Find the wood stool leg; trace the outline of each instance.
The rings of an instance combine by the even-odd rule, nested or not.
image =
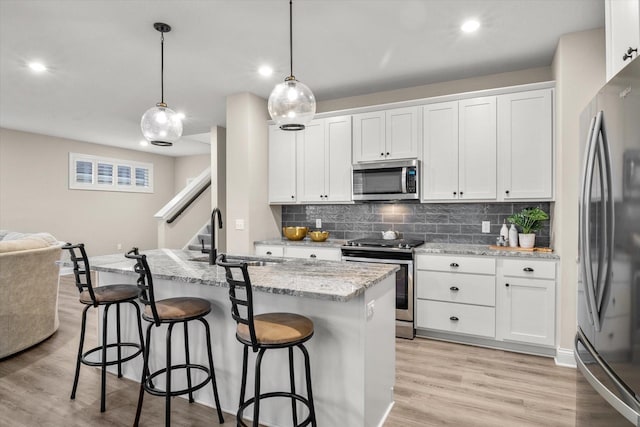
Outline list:
[[[108,311],[110,304],[104,306],[103,317],[102,343],[101,362],[101,412],[105,412],[106,408],[106,377],[107,347],[108,315]]]
[[[291,393],[295,396],[295,378],[294,374],[293,353],[293,348],[289,346],[288,350],[289,356],[289,371],[290,375]],[[293,419],[293,426],[297,426],[298,423],[297,418],[297,406],[296,399],[292,397],[291,400]]]
[[[87,311],[92,305],[87,305],[83,310],[82,317],[81,331],[78,352],[77,357],[75,374],[74,381],[71,394],[70,399],[74,400],[77,388],[79,377],[80,368],[82,359],[82,353],[85,336],[86,324],[86,317]]]
[[[317,427],[315,412],[313,397],[312,392],[311,378],[310,365],[309,355],[304,345],[300,343],[298,346],[304,355],[305,368],[305,372],[307,387],[307,398],[309,402],[310,415],[312,424],[313,427]]]
[[[186,367],[187,375],[187,381],[189,392],[189,402],[192,403],[194,402],[192,388],[191,374],[191,370],[189,366],[190,362],[189,348],[188,329],[188,322],[184,322],[184,333],[185,353],[186,361],[187,369]]]
[[[209,364],[210,373],[214,396],[217,412],[220,424],[224,423],[224,418],[222,414],[217,387],[217,382],[216,382],[214,365],[212,353],[210,330],[208,322],[202,318],[198,319],[204,324],[207,345],[207,349]]]
[[[138,427],[143,402],[144,392],[145,391],[144,386],[146,380],[149,373],[149,368],[148,364],[150,343],[151,333],[151,329],[154,323],[149,323],[148,328],[147,326],[146,341],[144,346],[143,359],[143,367],[141,377],[139,397],[138,402],[134,424],[134,427]]]

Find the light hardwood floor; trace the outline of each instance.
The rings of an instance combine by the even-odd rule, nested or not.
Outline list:
[[[434,426],[575,426],[575,369],[556,367],[551,359],[423,339],[407,340],[397,339],[397,379],[395,389],[395,405],[385,425],[389,427]],[[73,379],[82,305],[77,302],[77,292],[69,275],[60,281],[60,328],[52,337],[35,347],[0,362],[0,426],[130,426],[133,422],[139,389],[137,383],[110,375],[107,379],[107,412],[99,413],[99,370],[83,366],[76,401],[70,401],[69,394]],[[218,425],[214,410],[179,398],[172,405],[172,424],[178,426],[205,426]],[[155,426],[164,424],[164,399],[145,395],[141,426]],[[94,346],[97,340],[95,334],[89,333],[84,347]],[[87,332],[96,331],[96,317],[90,316]],[[235,417],[225,413],[225,425],[235,425]]]

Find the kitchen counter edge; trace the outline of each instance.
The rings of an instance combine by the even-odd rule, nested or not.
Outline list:
[[[498,257],[521,258],[530,258],[554,260],[559,260],[560,256],[553,252],[546,252],[506,250],[499,250],[491,249],[488,245],[468,244],[427,243],[413,250],[416,255],[425,254],[448,254],[465,255],[488,256]]]

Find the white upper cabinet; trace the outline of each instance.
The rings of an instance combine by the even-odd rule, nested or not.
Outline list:
[[[269,151],[268,168],[269,180],[268,184],[269,192],[269,203],[296,203],[296,132],[290,131],[282,131],[276,124],[269,127]]]
[[[298,133],[298,192],[297,198],[299,202],[351,202],[351,116],[341,116],[312,121],[304,130]]]
[[[464,200],[495,200],[497,193],[497,160],[496,155],[497,147],[496,124],[496,96],[475,98],[459,101],[459,199]]]
[[[606,51],[606,75],[608,81],[637,56],[640,45],[640,0],[605,0]]]
[[[423,139],[422,184],[424,200],[449,200],[458,198],[458,101],[447,102],[427,105],[423,107]]]
[[[373,161],[418,158],[418,107],[407,107],[353,115],[353,163]]]
[[[553,148],[552,89],[545,89],[498,96],[498,152],[499,200],[535,199],[551,199],[553,195]]]

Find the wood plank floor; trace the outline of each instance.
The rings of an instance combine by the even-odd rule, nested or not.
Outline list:
[[[423,339],[407,340],[397,339],[397,379],[395,389],[395,405],[385,425],[389,427],[434,426],[575,426],[575,404],[576,370],[556,367],[552,359]],[[137,383],[110,375],[107,379],[107,412],[99,413],[99,370],[83,366],[76,401],[70,401],[69,394],[73,379],[75,354],[77,350],[81,309],[70,275],[60,281],[60,328],[52,337],[35,347],[0,362],[0,426],[130,426],[133,422],[139,389]],[[185,399],[174,399],[172,406],[172,424],[178,426],[203,426],[218,425],[214,409],[196,404],[189,404]],[[146,394],[141,422],[145,426],[155,426],[164,424],[164,400]],[[85,347],[96,345],[96,334],[88,334]],[[90,316],[87,332],[95,331],[96,317]],[[235,425],[235,417],[225,414],[225,425]]]

